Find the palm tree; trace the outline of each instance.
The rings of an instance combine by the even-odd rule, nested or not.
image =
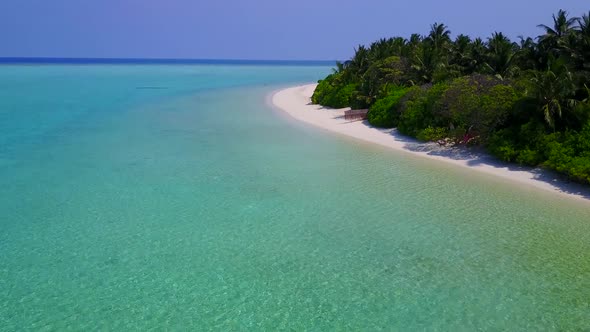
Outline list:
[[[408,44],[407,46],[408,41],[405,38],[401,37],[395,37],[390,40],[391,45],[394,52],[394,55],[399,56],[407,56],[408,52]]]
[[[368,56],[370,61],[373,62],[387,57],[393,55],[393,51],[391,47],[390,43],[388,39],[383,38],[379,40],[372,43],[371,44],[368,49],[369,53]]]
[[[359,45],[357,49],[355,49],[355,53],[352,59],[348,62],[348,67],[350,70],[351,79],[358,81],[366,71],[369,66],[369,50],[363,45]]]
[[[418,48],[413,58],[411,67],[416,75],[415,79],[414,84],[420,85],[424,83],[431,83],[435,72],[441,65],[436,49],[429,43],[422,43]]]
[[[451,41],[450,36],[451,33],[447,26],[441,23],[435,23],[431,25],[431,30],[427,38],[432,44],[435,50],[438,52],[442,51],[447,48]]]
[[[415,33],[410,36],[410,37],[407,41],[406,46],[407,52],[406,56],[411,59],[414,58],[421,44],[423,39],[421,35]]]
[[[444,24],[435,23],[431,25],[431,30],[429,34],[415,50],[412,60],[412,67],[417,75],[415,83],[432,83],[435,72],[447,67],[451,41],[450,36],[450,32]]]
[[[421,43],[423,38],[422,37],[420,34],[415,33],[413,34],[412,34],[408,40],[408,46],[411,47],[411,48],[416,47]]]
[[[545,34],[539,37],[539,43],[549,51],[562,48],[566,45],[566,38],[573,30],[575,25],[578,21],[578,18],[573,17],[569,18],[569,14],[563,10],[559,10],[557,15],[553,14],[553,25],[552,27],[542,24],[537,26],[545,30]]]
[[[460,54],[464,54],[463,55],[467,53],[471,43],[471,39],[468,35],[460,34],[455,40],[453,44],[454,51],[456,51]]]
[[[590,11],[588,14],[584,14],[582,17],[577,20],[579,33],[578,34],[578,38],[576,46],[573,51],[574,51],[575,56],[579,63],[578,69],[590,70]]]
[[[578,27],[581,33],[586,36],[590,36],[590,10],[588,14],[581,15],[583,16],[577,19],[578,25]]]
[[[500,32],[494,32],[491,38],[488,38],[487,47],[487,67],[491,73],[501,79],[513,75],[518,68],[513,65],[513,60],[517,46],[509,40],[510,39]]]
[[[336,68],[333,68],[332,71],[334,74],[343,73],[345,70],[348,62],[344,62],[336,61]]]
[[[563,59],[552,59],[550,65],[546,71],[535,71],[532,81],[534,88],[534,95],[538,101],[543,115],[548,125],[555,130],[556,120],[562,118],[564,111],[568,111],[574,108],[576,101],[573,97],[575,90],[573,75],[568,69]]]
[[[399,56],[403,53],[406,46],[406,40],[401,37],[393,37],[395,38],[384,39],[380,39],[379,41],[372,43],[369,49],[370,53],[371,53],[370,57],[372,61],[376,61],[382,59],[392,56]]]
[[[524,38],[523,36],[519,36],[520,42],[518,46],[518,50],[515,55],[514,63],[522,71],[532,70],[539,69],[540,64],[539,61],[538,46],[531,37]]]
[[[462,75],[467,75],[473,73],[474,65],[474,61],[471,56],[472,42],[470,37],[461,33],[454,41],[451,46],[451,57],[449,61],[449,65],[454,69],[452,70]]]
[[[473,70],[475,72],[482,72],[486,65],[486,60],[487,50],[486,45],[481,38],[476,38],[472,44],[471,51],[471,55]]]

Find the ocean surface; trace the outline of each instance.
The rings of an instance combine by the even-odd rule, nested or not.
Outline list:
[[[330,72],[330,66],[280,63],[201,64],[0,65],[0,331],[121,330],[312,330],[454,330],[569,331],[590,329],[590,205],[454,166],[427,160],[338,136],[296,122],[268,105],[268,93],[280,87],[315,81]]]

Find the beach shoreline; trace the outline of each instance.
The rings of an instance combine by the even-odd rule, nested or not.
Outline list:
[[[271,105],[298,121],[336,133],[389,148],[393,150],[410,154],[475,170],[503,178],[512,182],[530,186],[590,203],[590,188],[583,185],[564,180],[561,176],[553,172],[538,168],[531,168],[503,162],[485,153],[472,149],[444,147],[434,143],[425,143],[400,134],[394,129],[384,129],[372,127],[367,121],[350,121],[344,120],[344,111],[349,108],[333,109],[311,104],[311,96],[317,84],[306,84],[274,91],[268,98]]]

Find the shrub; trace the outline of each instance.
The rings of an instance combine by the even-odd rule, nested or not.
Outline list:
[[[490,76],[478,75],[467,76],[453,80],[441,98],[439,107],[435,108],[434,116],[447,125],[461,130],[464,134],[470,132],[480,137],[480,141],[485,143],[493,131],[504,123],[518,99],[515,90],[505,82]]]
[[[411,69],[410,63],[407,59],[396,56],[392,56],[373,62],[362,76],[362,80],[360,86],[360,97],[366,103],[370,105],[376,102],[376,100],[389,94],[390,87],[397,87],[408,84],[409,79],[408,74]]]
[[[518,150],[517,152],[511,145],[505,144],[507,145],[502,145],[497,147],[494,151],[494,155],[498,157],[500,159],[507,162],[511,162],[515,160],[515,158],[518,154]]]
[[[420,131],[429,127],[442,127],[433,115],[433,110],[439,107],[439,101],[440,97],[447,89],[448,85],[444,83],[440,83],[433,86],[413,89],[401,102],[398,128],[401,133],[411,136],[416,137]]]
[[[572,110],[572,113],[567,124],[569,128],[576,129],[582,129],[581,125],[585,124],[590,123],[590,100],[578,103]]]
[[[401,100],[410,89],[402,87],[397,87],[396,89],[392,89],[390,93],[385,97],[377,100],[370,108],[367,117],[369,123],[377,127],[389,128],[394,127],[397,125],[399,117],[398,107]]]
[[[328,95],[334,88],[332,84],[332,80],[334,79],[334,75],[328,75],[325,79],[321,80],[318,81],[318,84],[311,98],[312,103],[315,104],[321,104],[326,95]]]
[[[356,90],[356,85],[352,84],[342,85],[340,81],[341,77],[337,74],[331,74],[324,79],[319,81],[314,93],[311,98],[312,103],[334,108],[343,108],[351,105],[351,100]]]
[[[547,160],[544,164],[544,166],[565,174],[571,179],[579,182],[590,183],[590,124],[587,124],[580,132],[570,131],[548,135],[546,139],[546,154]]]
[[[342,87],[336,87],[331,90],[323,99],[321,105],[334,108],[342,108],[350,106],[352,96],[357,86],[353,84],[349,84]]]
[[[544,165],[555,170],[559,172],[567,173],[567,166],[570,162],[574,154],[574,150],[572,148],[569,144],[564,144],[562,139],[558,139],[549,141],[546,147],[547,148],[546,153],[547,160]]]
[[[544,152],[549,143],[556,140],[555,134],[546,134],[544,124],[536,120],[533,120],[520,126],[514,126],[498,130],[491,135],[486,143],[486,147],[491,154],[496,156],[502,160],[512,162],[516,161],[521,164],[536,166],[544,162],[547,158]]]
[[[544,159],[543,154],[537,151],[531,150],[527,148],[524,149],[517,152],[518,156],[516,157],[516,161],[520,164],[525,165],[536,166],[545,160]]]
[[[429,126],[418,133],[416,137],[420,140],[425,141],[436,141],[444,139],[448,137],[449,132],[447,128],[439,127],[433,127]]]
[[[578,157],[574,157],[567,166],[568,166],[567,174],[570,178],[579,182],[590,183],[590,157],[585,157],[582,156]]]
[[[502,160],[507,162],[511,162],[515,160],[518,153],[515,149],[516,142],[514,138],[515,136],[511,129],[506,128],[498,131],[491,135],[487,143],[487,148],[490,153],[495,156]]]

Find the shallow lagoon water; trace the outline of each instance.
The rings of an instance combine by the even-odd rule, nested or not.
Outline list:
[[[328,67],[284,66],[131,65],[79,66],[0,66],[0,330],[113,329],[117,330],[178,329],[191,325],[203,329],[384,330],[582,330],[590,327],[590,205],[508,182],[494,177],[332,135],[289,119],[266,104],[267,95],[278,87],[314,81],[330,72]]]

